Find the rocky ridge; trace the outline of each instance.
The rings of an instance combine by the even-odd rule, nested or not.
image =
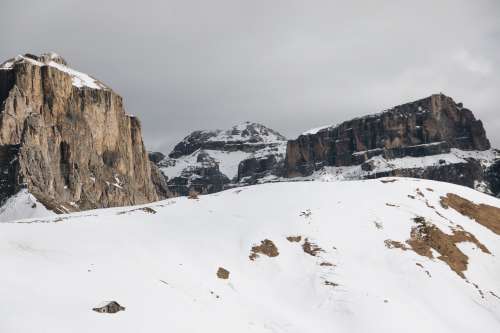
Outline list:
[[[398,176],[430,179],[449,182],[466,186],[496,195],[500,194],[498,175],[500,152],[491,148],[481,121],[476,119],[471,111],[444,94],[437,94],[417,101],[397,106],[381,113],[353,119],[336,126],[329,126],[305,132],[296,139],[288,141],[284,177],[289,178],[334,180],[343,179],[362,179]]]
[[[11,59],[0,65],[0,202],[24,188],[46,206],[57,212],[64,212],[115,206],[140,204],[158,200],[166,196],[166,189],[162,187],[156,168],[148,159],[142,138],[140,122],[137,118],[125,113],[122,98],[102,82],[69,67],[64,59],[56,54],[51,53],[38,56],[28,54]]]
[[[194,131],[175,146],[171,153],[166,157],[160,153],[150,153],[150,159],[157,164],[166,178],[170,191],[178,195],[187,195],[191,190],[200,193],[211,193],[235,186],[254,184],[269,178],[275,178],[282,174],[286,143],[286,138],[277,132],[257,123],[245,122],[226,130],[204,131]]]

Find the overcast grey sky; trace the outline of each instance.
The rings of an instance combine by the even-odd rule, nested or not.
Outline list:
[[[462,102],[484,121],[490,139],[495,146],[500,147],[500,0],[343,1],[323,0],[246,0],[140,0],[3,0],[0,14],[0,58],[4,60],[20,53],[54,51],[65,57],[72,67],[90,74],[108,84],[124,98],[127,112],[140,116],[147,148],[169,152],[173,145],[193,130],[224,128],[246,120],[260,122],[292,138],[307,129],[375,112],[441,91]]]

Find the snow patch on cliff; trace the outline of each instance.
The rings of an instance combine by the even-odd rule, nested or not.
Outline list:
[[[8,70],[12,69],[16,63],[27,62],[38,67],[48,66],[56,69],[69,75],[72,79],[73,86],[80,88],[86,87],[93,89],[109,89],[104,84],[84,73],[75,70],[67,66],[61,56],[52,52],[41,56],[37,60],[29,56],[21,55],[16,56],[15,58],[7,61],[0,65],[0,69],[4,70]]]

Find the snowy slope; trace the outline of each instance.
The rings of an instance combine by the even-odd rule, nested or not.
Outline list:
[[[0,280],[0,333],[44,332],[303,332],[500,332],[500,288],[499,235],[451,208],[445,209],[440,204],[441,197],[453,193],[472,201],[500,207],[500,200],[460,186],[424,180],[388,178],[379,180],[343,182],[300,182],[267,184],[230,190],[202,197],[198,200],[177,198],[138,207],[104,209],[29,221],[0,224],[0,261],[3,265]],[[434,259],[387,245],[406,242],[416,225],[415,218],[424,219],[447,234],[463,229],[472,234],[491,254],[485,253],[471,242],[458,243],[458,248],[468,256],[469,262],[462,278],[432,251]],[[251,249],[266,239],[275,244],[278,255],[271,257],[262,254],[250,261]],[[126,307],[125,311],[114,314],[95,313],[92,308],[107,300],[114,300]],[[219,279],[216,274],[220,266],[230,271],[229,280]]]
[[[48,209],[42,204],[31,194],[26,190],[24,189],[19,192],[13,196],[7,199],[0,207],[0,222],[4,222],[9,221],[37,217],[45,217],[56,216],[56,214]]]

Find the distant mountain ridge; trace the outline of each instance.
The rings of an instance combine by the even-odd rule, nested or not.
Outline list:
[[[225,130],[204,131],[200,130],[193,132],[178,143],[167,157],[159,153],[150,153],[150,159],[156,163],[165,176],[170,191],[179,195],[186,195],[191,191],[202,193],[210,193],[217,192],[230,187],[253,184],[259,180],[268,177],[277,177],[282,174],[286,145],[286,138],[278,132],[268,128],[264,125],[247,121]]]
[[[150,155],[167,177],[170,187],[182,187],[182,194],[188,193],[190,188],[198,192],[209,193],[236,186],[277,181],[310,180],[349,180],[399,176],[445,181],[470,187],[494,195],[500,195],[500,152],[491,148],[481,121],[476,119],[471,111],[444,94],[437,94],[416,101],[404,104],[382,112],[352,119],[335,126],[326,126],[305,132],[296,139],[287,141],[285,149],[282,145],[285,139],[278,132],[257,124],[245,123],[225,131],[195,131],[175,146],[168,158],[158,158],[158,153]],[[206,151],[231,153],[241,155],[232,161],[232,171],[220,173],[218,169],[223,163],[224,155],[210,159]],[[271,153],[265,153],[255,158],[248,158],[247,153],[259,150],[266,152],[271,146],[275,150]]]

